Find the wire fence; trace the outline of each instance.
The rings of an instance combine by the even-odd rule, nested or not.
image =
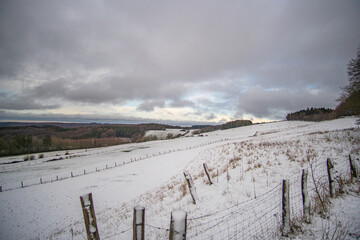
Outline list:
[[[186,239],[208,239],[212,240],[229,239],[277,239],[281,237],[282,215],[282,184],[280,183],[274,187],[256,198],[235,205],[229,206],[223,209],[200,216],[192,216],[189,214],[187,220],[187,230]],[[316,199],[319,193],[323,196],[328,193],[328,177],[326,161],[318,159],[309,164],[309,172],[307,184],[309,196],[311,200],[311,207],[313,211],[316,207]],[[301,175],[300,173],[287,178],[290,184],[290,223],[293,226],[303,220],[303,202],[301,184]],[[334,166],[335,190],[340,191],[341,185],[341,181],[345,181],[351,178],[350,166],[348,158],[343,157],[333,158]],[[169,239],[169,229],[165,227],[156,226],[149,224],[145,224],[146,228],[146,239]],[[131,227],[124,232],[103,238],[110,239],[116,235],[116,238],[131,239]],[[358,170],[360,165],[357,157],[356,163]]]
[[[66,172],[61,172],[57,174],[53,174],[30,179],[23,180],[18,182],[14,182],[0,183],[0,192],[2,192],[29,187],[44,184],[56,182],[72,178],[105,171],[109,170],[129,164],[140,161],[159,156],[176,152],[184,151],[202,147],[218,143],[234,140],[240,138],[224,138],[214,141],[207,142],[195,145],[181,148],[172,148],[156,152],[145,154],[139,156],[117,161],[109,162],[109,163],[100,165],[96,167],[90,167],[82,169],[76,169],[72,171]],[[31,161],[24,161],[20,163],[8,164],[1,166],[2,171],[11,171],[15,169],[13,165],[16,164],[17,167],[22,167],[38,165],[43,164],[47,162],[58,161],[79,157],[85,157],[91,154],[76,154],[72,155],[57,156],[46,160],[39,159]]]

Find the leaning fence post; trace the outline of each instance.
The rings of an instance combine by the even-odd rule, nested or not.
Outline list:
[[[134,208],[133,225],[133,240],[144,240],[145,232],[145,208],[143,207],[136,207]]]
[[[81,198],[80,199],[82,207],[84,219],[87,235],[87,239],[90,240],[98,240],[100,239],[97,226],[95,213],[93,203],[92,197],[92,193],[90,193],[79,197]]]
[[[335,193],[334,183],[333,170],[334,167],[333,162],[330,158],[327,158],[327,170],[328,174],[329,188],[330,197],[334,197]]]
[[[358,176],[355,164],[352,158],[351,157],[350,153],[349,156],[350,167],[351,175],[351,181],[353,178],[357,178]]]
[[[302,169],[301,187],[302,191],[303,208],[303,212],[304,218],[306,223],[310,223],[310,202],[308,194],[307,185],[308,169]]]
[[[186,240],[187,222],[187,212],[183,211],[173,211],[171,214],[170,231],[169,236],[169,240]]]
[[[284,179],[282,185],[282,236],[286,236],[287,237],[290,232],[290,197],[289,190],[290,192],[289,185],[289,181],[288,179]]]
[[[191,177],[191,175],[186,171],[183,172],[183,173],[188,184],[190,190],[191,196],[193,200],[193,203],[196,204],[197,195],[196,193],[196,189]]]
[[[212,179],[209,173],[208,167],[206,163],[203,163],[203,165],[204,169],[209,181],[209,184],[212,185],[213,183]]]

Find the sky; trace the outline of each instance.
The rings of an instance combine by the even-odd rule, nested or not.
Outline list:
[[[287,113],[311,107],[335,108],[342,87],[348,83],[346,64],[356,56],[356,51],[360,44],[360,0],[337,1],[333,0],[272,0],[233,1],[197,0],[192,1],[82,0],[1,0],[0,5],[0,121],[57,121],[127,123],[154,122],[174,124],[217,124],[239,119],[249,119],[255,122],[279,120],[285,119]]]

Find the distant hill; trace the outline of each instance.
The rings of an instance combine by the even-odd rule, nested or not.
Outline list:
[[[204,125],[198,125],[190,127],[184,127],[153,123],[139,124],[110,124],[88,123],[72,123],[50,122],[0,122],[0,156],[23,154],[28,154],[40,152],[66,150],[85,148],[101,147],[115,145],[132,142],[142,141],[145,135],[146,131],[153,130],[176,129],[201,129],[201,132],[207,132],[222,129],[251,125],[253,123],[248,120],[239,120],[216,126]]]
[[[0,156],[11,155],[49,151],[68,150],[82,148],[88,148],[108,146],[137,141],[143,137],[146,131],[151,130],[157,130],[177,128],[182,127],[154,123],[144,124],[108,124],[86,123],[59,123],[55,122],[51,123],[47,122],[42,123],[16,122],[2,122],[0,125]]]
[[[202,128],[201,127],[201,132],[203,133],[218,130],[224,130],[226,129],[240,127],[245,126],[252,125],[252,121],[248,120],[236,120],[224,124],[212,126],[206,126]]]

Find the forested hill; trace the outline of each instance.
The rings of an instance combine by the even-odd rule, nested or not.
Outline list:
[[[306,109],[291,113],[289,113],[286,117],[287,120],[292,120],[311,121],[320,121],[327,120],[335,118],[335,115],[333,110],[328,108],[308,108]]]

